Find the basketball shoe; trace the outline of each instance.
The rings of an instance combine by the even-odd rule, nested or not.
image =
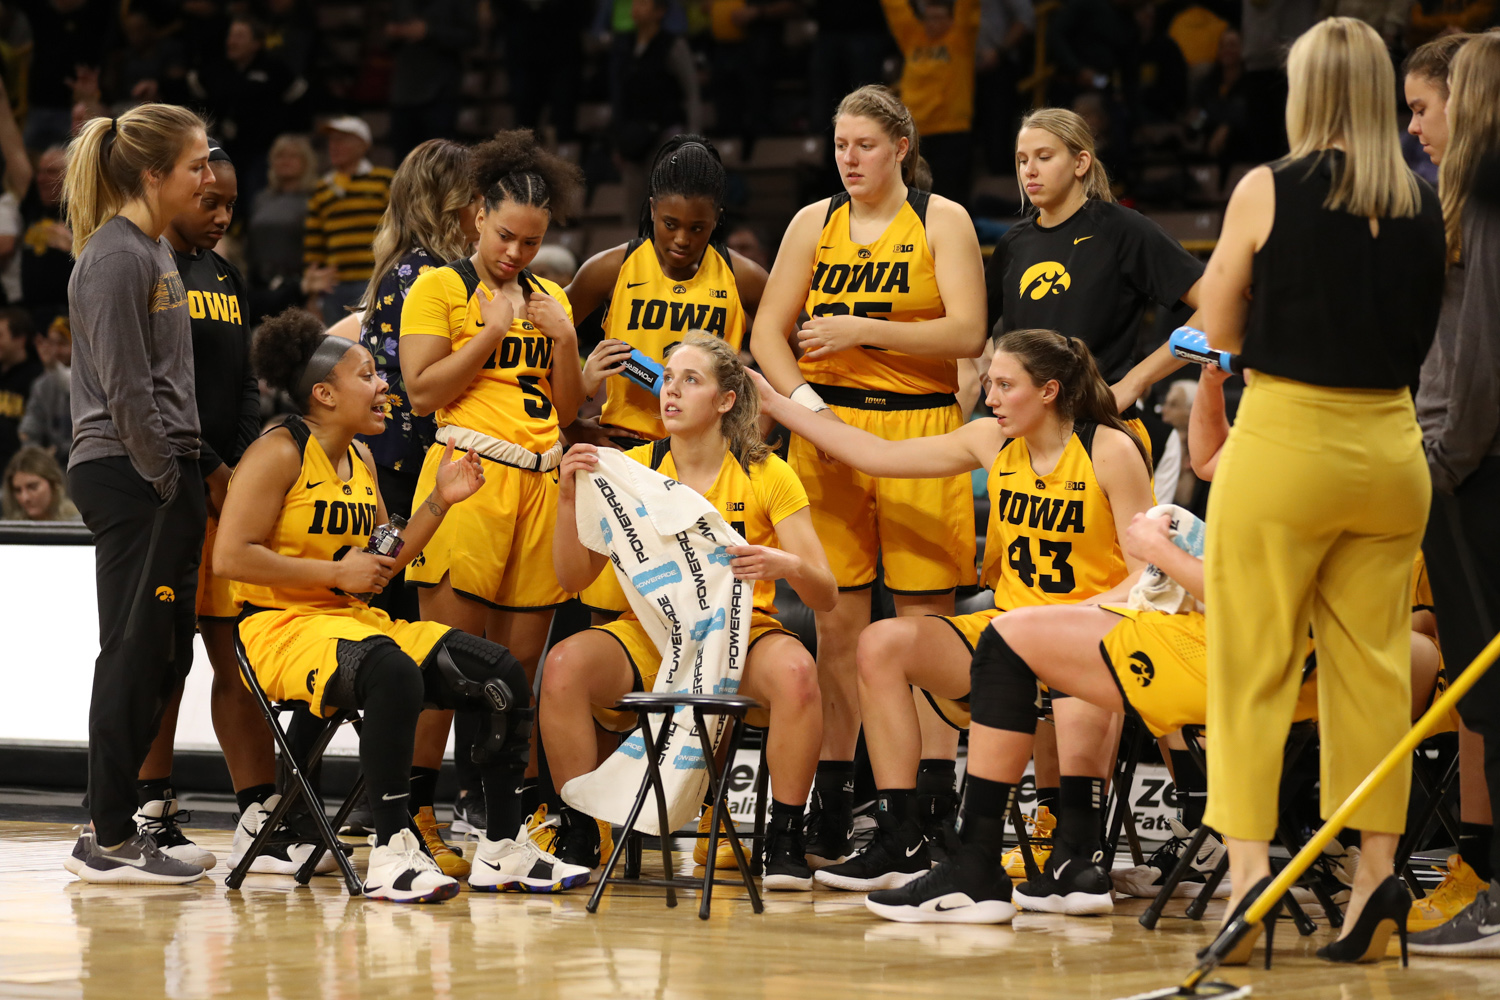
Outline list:
[[[459,881],[443,873],[434,860],[424,849],[422,842],[410,829],[402,829],[385,844],[371,849],[363,893],[371,899],[410,903],[440,902],[457,896],[460,889]]]
[[[1478,892],[1473,901],[1458,914],[1439,926],[1412,935],[1408,938],[1409,948],[1412,954],[1460,957],[1500,957],[1500,880],[1492,880],[1487,887]]]
[[[581,867],[592,873],[613,852],[614,846],[611,826],[608,822],[596,819],[566,807],[561,813],[557,825],[542,825],[531,834],[532,840],[542,852],[554,856],[566,864]]]
[[[471,865],[463,856],[461,851],[450,846],[443,838],[441,831],[446,824],[439,824],[436,819],[433,808],[429,806],[422,806],[413,818],[416,827],[429,853],[444,875],[454,879],[461,879],[470,875]]]
[[[1014,889],[1013,902],[1022,910],[1070,915],[1096,915],[1112,913],[1113,906],[1110,876],[1103,865],[1103,850],[1098,850],[1074,857],[1068,845],[1060,844],[1058,849],[1051,854],[1039,880],[1023,882]]]
[[[252,862],[249,871],[253,873],[292,875],[297,873],[316,848],[316,843],[297,837],[287,825],[283,824],[282,828],[272,835],[265,848]],[[227,864],[232,869],[238,866],[280,801],[280,795],[272,795],[263,803],[252,803],[239,818]],[[331,852],[325,850],[314,869],[315,873],[324,874],[335,870],[337,862]]]
[[[815,787],[812,794],[804,826],[805,842],[808,862],[815,870],[827,866],[841,863],[849,859],[854,830],[852,789],[826,794]]]
[[[808,863],[800,816],[780,825],[773,820],[768,822],[764,847],[764,870],[762,885],[764,889],[772,891],[811,891],[814,884],[814,872]]]
[[[1002,868],[982,849],[972,845],[957,845],[948,859],[900,887],[872,892],[866,898],[866,908],[887,920],[916,923],[969,923],[992,924],[1010,923],[1017,911],[1012,901],[1011,880]]]
[[[85,882],[112,884],[183,884],[201,879],[206,874],[202,867],[182,861],[164,853],[149,834],[139,832],[117,847],[107,850],[99,846],[93,831],[84,830],[65,866]]]
[[[514,839],[492,840],[481,836],[474,858],[473,869],[468,880],[471,889],[488,892],[514,891],[534,893],[555,893],[586,884],[591,870],[579,865],[568,864],[545,852],[531,839],[523,824]]]
[[[1422,899],[1413,901],[1407,920],[1408,933],[1414,933],[1435,928],[1449,921],[1470,905],[1486,885],[1457,852],[1449,857],[1445,874],[1440,885]]]
[[[134,816],[139,832],[150,835],[163,854],[206,870],[214,868],[218,860],[214,854],[200,847],[185,836],[180,828],[180,823],[191,822],[191,813],[179,809],[177,800],[173,795],[171,789],[167,789],[163,799],[154,800],[141,805]]]
[[[1043,869],[1052,852],[1051,839],[1057,824],[1057,819],[1047,806],[1039,806],[1035,816],[1023,816],[1032,845],[1032,856],[1039,871]],[[1020,846],[1018,846],[1004,854],[1003,861],[1007,875],[1014,879],[1028,877]]]
[[[456,797],[452,806],[453,818],[450,828],[452,833],[466,835],[471,834],[484,835],[487,820],[486,802],[482,788],[465,795]]]
[[[694,863],[699,866],[707,866],[709,840],[706,835],[712,830],[712,809],[705,805],[698,820],[697,832],[705,836],[695,841],[693,852]],[[727,839],[723,838],[722,834],[716,851],[715,870],[733,871],[737,866],[733,849]]]
[[[1115,892],[1135,897],[1154,899],[1175,867],[1193,834],[1174,818],[1169,818],[1173,836],[1142,865],[1110,873]],[[1196,896],[1227,850],[1213,833],[1208,833],[1193,860],[1190,868],[1174,889],[1173,897]],[[1215,890],[1213,898],[1226,898],[1230,893],[1230,881],[1227,873]]]
[[[816,873],[817,882],[831,888],[852,891],[867,891],[898,888],[931,868],[931,855],[920,826],[914,819],[898,820],[889,813],[877,811],[874,815],[877,825],[875,837],[865,849],[844,862],[819,868]]]

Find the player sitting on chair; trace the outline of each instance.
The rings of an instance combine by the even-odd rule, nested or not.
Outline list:
[[[1134,567],[1116,541],[1132,517],[1152,506],[1150,466],[1141,443],[1119,419],[1111,392],[1084,343],[1049,330],[1017,330],[1000,337],[984,382],[994,420],[975,420],[945,435],[886,442],[761,388],[769,415],[831,456],[870,476],[920,478],[987,469],[991,507],[982,579],[996,592],[994,609],[953,617],[905,617],[880,621],[861,633],[857,654],[861,712],[878,793],[876,840],[860,855],[817,871],[817,881],[834,888],[862,891],[896,888],[930,870],[930,853],[913,807],[922,739],[910,687],[921,688],[950,725],[967,726],[973,646],[991,621],[1032,605],[1073,604],[1110,595]],[[1061,808],[1096,817],[1113,748],[1114,721],[1108,712],[1078,703],[1068,707],[1096,733],[1085,753],[1062,759]],[[1029,887],[1039,903],[1084,891],[1108,908],[1110,880],[1095,858],[1098,834],[1057,860],[1074,862],[1066,869],[1050,866],[1041,886]],[[1035,692],[1016,711],[1036,716]],[[1009,908],[1009,882],[1002,889]]]
[[[316,715],[352,708],[364,713],[359,755],[377,835],[364,885],[367,896],[401,902],[435,902],[457,895],[459,883],[441,872],[409,827],[410,772],[417,721],[424,704],[480,711],[486,723],[475,744],[475,760],[482,765],[491,838],[481,839],[468,884],[476,890],[550,892],[580,884],[587,873],[541,852],[524,833],[518,789],[527,763],[533,715],[530,689],[519,663],[505,648],[438,623],[394,621],[366,601],[419,553],[450,507],[472,496],[485,480],[478,455],[446,456],[432,493],[423,499],[403,533],[404,545],[393,557],[365,552],[372,530],[387,520],[369,451],[353,438],[383,431],[386,386],[364,346],[326,334],[311,313],[290,310],[263,323],[253,339],[252,360],[261,379],[288,393],[304,412],[262,435],[246,452],[229,487],[214,553],[216,567],[235,583],[235,600],[243,606],[237,632],[260,684],[272,701],[305,700]]]
[[[667,354],[659,406],[668,439],[629,450],[626,455],[697,491],[715,505],[749,544],[727,548],[736,578],[755,581],[749,647],[739,692],[769,705],[767,761],[773,788],[765,851],[765,889],[811,890],[812,874],[803,852],[802,819],[817,762],[821,733],[821,705],[814,661],[800,641],[772,619],[776,579],[785,579],[809,607],[826,611],[834,605],[838,590],[813,524],[806,495],[795,473],[761,441],[757,394],[735,350],[718,337],[691,331]],[[558,787],[597,766],[593,719],[618,732],[632,727],[635,716],[611,711],[625,693],[652,689],[662,658],[635,614],[627,612],[617,621],[581,632],[558,645],[548,656],[540,694],[541,733],[553,782]],[[553,553],[558,578],[565,589],[575,592],[597,578],[607,558],[586,548],[577,537],[575,475],[597,467],[597,448],[582,443],[569,450],[560,468],[560,498]],[[601,863],[601,823],[565,805],[557,832],[543,828],[560,859],[592,868]]]

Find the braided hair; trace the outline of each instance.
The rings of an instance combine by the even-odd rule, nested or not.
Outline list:
[[[718,214],[709,242],[720,242],[723,235],[723,209],[725,193],[726,174],[719,152],[706,138],[696,134],[678,134],[669,139],[656,154],[649,175],[647,194],[640,211],[638,234],[643,240],[653,236],[652,202],[654,198],[676,195],[686,198],[708,197]]]
[[[509,200],[517,204],[546,210],[554,221],[563,223],[580,201],[584,178],[580,168],[545,150],[529,129],[499,131],[492,139],[475,147],[471,153],[471,169],[475,189],[483,195],[486,211],[495,211],[502,201]]]

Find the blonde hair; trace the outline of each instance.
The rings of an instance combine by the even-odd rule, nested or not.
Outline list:
[[[148,103],[131,108],[116,118],[96,117],[85,122],[68,146],[63,191],[68,223],[73,235],[73,257],[79,256],[100,226],[115,215],[130,201],[144,195],[148,173],[164,178],[174,169],[176,162],[195,134],[207,133],[204,120],[192,111],[175,105]]]
[[[893,91],[882,85],[871,84],[863,86],[848,94],[841,100],[833,117],[835,127],[839,118],[845,116],[868,118],[880,125],[894,146],[904,137],[910,145],[901,164],[902,181],[909,187],[918,187],[917,178],[919,163],[919,135],[909,110]]]
[[[274,159],[278,152],[290,149],[302,158],[304,166],[302,175],[298,179],[293,190],[298,193],[310,194],[316,187],[318,180],[317,159],[311,143],[306,136],[294,133],[283,133],[276,138],[269,149],[268,160]],[[275,190],[274,172],[272,178],[272,186]]]
[[[1462,217],[1478,164],[1487,156],[1500,155],[1500,35],[1487,33],[1472,39],[1459,51],[1452,64],[1449,80],[1451,94],[1447,106],[1450,141],[1439,168],[1439,187],[1449,262],[1457,263],[1462,257]]]
[[[37,476],[49,482],[52,494],[51,500],[40,521],[68,520],[76,516],[76,510],[67,497],[64,474],[56,459],[48,451],[33,445],[27,445],[19,449],[5,467],[3,488],[0,492],[0,520],[30,520],[16,498],[13,481],[16,474],[23,473]]]
[[[1052,134],[1063,143],[1074,158],[1084,152],[1090,155],[1090,166],[1081,181],[1087,198],[1112,203],[1116,202],[1105,167],[1098,157],[1094,137],[1085,120],[1079,114],[1067,109],[1047,107],[1034,110],[1022,119],[1017,134],[1029,128],[1036,128]],[[1025,185],[1021,182],[1020,189],[1025,196]],[[1017,171],[1019,181],[1019,165]]]
[[[370,313],[377,301],[381,282],[402,257],[420,246],[441,265],[469,254],[469,241],[463,230],[459,214],[479,195],[471,179],[469,147],[447,139],[430,139],[416,146],[402,161],[391,182],[389,202],[376,231],[373,242],[374,265],[370,282],[358,308]]]
[[[748,471],[751,466],[765,461],[772,451],[763,439],[759,425],[760,403],[758,393],[738,353],[722,338],[699,331],[688,331],[680,342],[670,345],[663,358],[670,359],[674,353],[684,347],[693,347],[704,351],[710,358],[713,377],[721,392],[733,391],[736,395],[732,408],[721,416],[720,430],[737,461]]]
[[[1294,42],[1288,60],[1289,91],[1285,117],[1290,150],[1281,165],[1312,155],[1321,157],[1337,143],[1344,149],[1343,165],[1334,178],[1324,208],[1372,218],[1417,216],[1421,203],[1418,182],[1402,158],[1393,98],[1395,83],[1390,57],[1379,35],[1365,22],[1349,17],[1331,17],[1316,24]]]

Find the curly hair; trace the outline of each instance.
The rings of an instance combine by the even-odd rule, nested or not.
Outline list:
[[[496,132],[494,138],[473,148],[471,155],[471,168],[475,188],[483,194],[487,211],[493,211],[507,198],[517,204],[546,209],[555,221],[562,223],[578,206],[583,188],[583,174],[580,168],[545,150],[528,128]]]
[[[325,336],[325,329],[319,318],[304,309],[293,307],[263,321],[254,331],[251,349],[251,362],[255,373],[269,385],[295,397],[297,376]],[[301,406],[303,400],[295,400]]]

